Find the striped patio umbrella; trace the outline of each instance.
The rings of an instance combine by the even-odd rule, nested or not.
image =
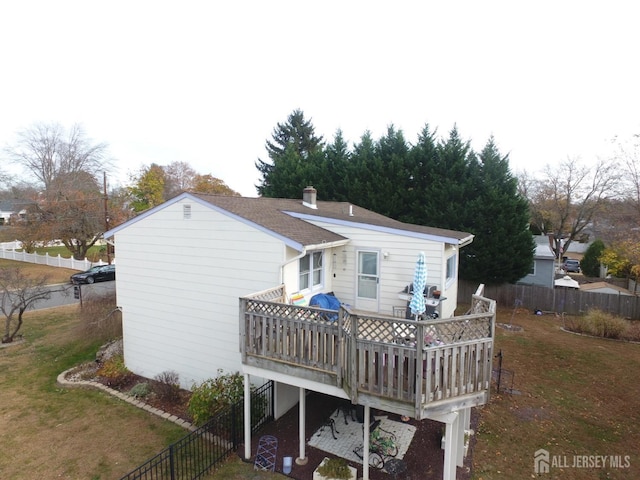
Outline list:
[[[420,252],[418,258],[415,270],[413,284],[413,295],[409,305],[412,315],[418,316],[425,312],[426,308],[423,292],[426,285],[427,273],[426,261],[424,252]]]

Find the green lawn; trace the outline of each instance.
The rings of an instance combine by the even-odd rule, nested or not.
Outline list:
[[[562,319],[553,315],[537,316],[523,310],[515,316],[513,323],[524,328],[519,332],[496,329],[496,352],[503,352],[503,368],[513,373],[513,388],[518,392],[494,394],[489,405],[482,408],[473,456],[474,480],[537,478],[534,471],[534,454],[539,449],[548,450],[552,464],[548,474],[542,474],[539,478],[576,479],[640,479],[640,384],[637,379],[640,368],[640,345],[576,335],[562,331]],[[502,312],[498,321],[508,323],[512,312]],[[596,465],[596,456],[606,457],[606,463]],[[611,466],[621,460],[628,468]],[[586,460],[587,466],[572,466]]]
[[[100,341],[88,339],[86,330],[79,319],[77,307],[73,306],[28,313],[23,328],[24,342],[0,348],[0,453],[0,470],[2,478],[15,480],[48,479],[76,479],[109,480],[119,478],[186,434],[185,430],[107,394],[91,389],[71,389],[58,387],[55,380],[59,373],[84,361],[93,360]]]
[[[524,327],[518,332],[496,328],[495,353],[503,352],[503,367],[514,374],[512,385],[505,379],[517,392],[493,394],[490,403],[479,410],[481,417],[472,446],[474,480],[541,478],[558,479],[640,479],[640,345],[574,335],[561,330],[562,319],[552,315],[536,316],[525,310],[516,312],[498,311],[498,321]],[[55,381],[57,374],[83,361],[92,360],[101,341],[86,335],[76,307],[63,307],[41,312],[28,312],[23,329],[24,343],[0,348],[0,470],[2,477],[14,479],[51,478],[104,480],[120,477],[187,433],[182,429],[99,391],[59,388]],[[208,478],[215,479],[255,478],[252,466],[232,457],[228,464]],[[540,449],[548,450],[552,463],[549,474],[536,475],[534,471],[534,453]],[[606,458],[606,464],[594,464],[598,458]],[[619,461],[624,468],[610,464]]]

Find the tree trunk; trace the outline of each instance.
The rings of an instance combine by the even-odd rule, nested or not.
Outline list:
[[[5,332],[3,337],[2,338],[2,342],[3,344],[7,343],[11,343],[13,339],[11,335],[10,334],[10,328],[12,317],[10,316],[5,319]]]
[[[16,335],[19,331],[23,323],[22,317],[24,312],[25,311],[21,309],[19,313],[15,328],[11,332],[11,322],[13,318],[12,316],[7,318],[5,321],[5,333],[2,339],[2,343],[4,344],[13,342]]]

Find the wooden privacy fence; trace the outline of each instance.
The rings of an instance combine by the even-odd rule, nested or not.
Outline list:
[[[591,309],[598,309],[624,318],[636,320],[640,319],[640,297],[636,296],[587,292],[576,289],[562,288],[548,288],[544,286],[503,284],[496,286],[485,286],[485,296],[494,299],[499,306],[508,308],[521,307],[526,309],[577,315],[585,313]],[[477,287],[476,283],[459,281],[458,298],[464,299],[469,297]]]

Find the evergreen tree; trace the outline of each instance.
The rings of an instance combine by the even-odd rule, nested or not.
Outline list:
[[[360,144],[356,145],[349,166],[349,178],[354,180],[350,183],[349,193],[351,201],[363,207],[393,218],[398,218],[407,210],[407,190],[409,186],[409,175],[408,161],[409,147],[401,130],[396,130],[394,126],[390,126],[385,136],[374,142],[368,131],[362,138]]]
[[[319,197],[323,200],[334,201],[349,201],[350,180],[351,176],[350,167],[351,153],[344,138],[341,130],[337,130],[332,143],[326,145],[323,160],[320,165],[318,175],[312,185],[317,189]]]
[[[300,197],[305,186],[314,184],[314,180],[318,179],[321,173],[320,167],[323,160],[323,138],[315,135],[315,130],[310,120],[305,120],[302,110],[294,110],[289,116],[286,123],[277,125],[272,134],[272,141],[266,140],[266,149],[270,159],[270,163],[258,159],[256,166],[262,175],[262,183],[256,186],[259,194],[263,196],[279,198],[296,198]]]
[[[528,273],[532,264],[535,245],[528,227],[528,203],[518,192],[517,180],[509,173],[508,158],[501,156],[492,137],[479,156],[472,149],[469,142],[461,138],[455,126],[446,141],[436,141],[435,133],[425,126],[416,145],[411,148],[401,131],[390,125],[385,135],[376,142],[367,130],[350,153],[341,132],[337,132],[332,143],[324,147],[321,137],[317,137],[310,122],[297,110],[292,113],[286,124],[278,124],[266,148],[273,163],[258,162],[257,166],[264,176],[258,190],[263,196],[298,198],[306,185],[313,185],[318,191],[318,199],[348,201],[378,213],[409,223],[469,232],[475,235],[475,241],[461,251],[460,277],[489,284],[517,281]]]
[[[472,159],[468,165],[473,186],[467,201],[460,204],[467,211],[463,223],[457,228],[475,234],[474,242],[463,249],[460,264],[460,278],[489,284],[512,283],[524,277],[530,270],[535,249],[533,238],[528,228],[528,201],[518,194],[517,179],[511,175],[508,165],[508,157],[500,155],[492,137],[487,143],[480,155],[478,160]]]
[[[605,245],[603,241],[599,239],[597,239],[589,245],[580,263],[580,267],[585,275],[591,277],[599,277],[600,273],[600,264],[601,266],[600,258],[605,249]]]
[[[473,152],[468,141],[462,141],[455,126],[451,132],[446,142],[441,141],[437,144],[435,154],[424,167],[428,168],[428,183],[423,186],[424,190],[419,192],[418,202],[421,202],[424,210],[424,216],[421,224],[448,229],[461,230],[469,213],[467,206],[468,202],[476,196],[476,184],[470,178],[469,162]]]
[[[380,138],[376,145],[377,156],[380,157],[382,174],[378,181],[375,192],[378,207],[376,211],[393,218],[399,218],[406,214],[408,198],[408,190],[410,186],[409,146],[404,137],[402,130],[396,130],[392,124],[384,137]]]
[[[408,157],[408,184],[406,192],[406,202],[404,212],[397,218],[404,222],[422,225],[430,225],[430,219],[429,211],[438,206],[430,194],[430,186],[434,183],[433,179],[437,168],[437,148],[435,136],[435,132],[431,132],[427,124],[420,134],[417,144],[411,148]],[[432,200],[431,206],[428,201]]]
[[[355,144],[348,170],[350,179],[351,179],[348,191],[348,200],[364,208],[370,208],[371,203],[370,198],[370,190],[374,181],[373,176],[375,176],[374,170],[376,161],[375,156],[375,143],[369,131],[367,131],[360,137],[360,142]]]

